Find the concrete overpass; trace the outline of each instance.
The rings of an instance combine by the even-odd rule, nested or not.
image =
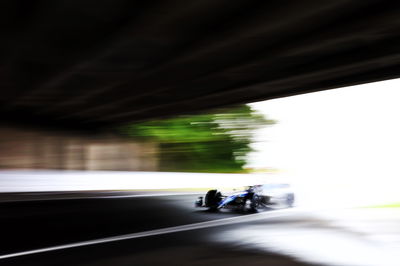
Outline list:
[[[1,87],[0,116],[3,121],[58,127],[101,129],[128,122],[188,113],[193,113],[212,108],[309,92],[399,77],[400,73],[400,3],[396,1],[362,1],[346,0],[324,1],[315,0],[297,1],[233,1],[229,0],[173,1],[90,0],[84,1],[22,1],[8,0],[1,3],[0,83]]]

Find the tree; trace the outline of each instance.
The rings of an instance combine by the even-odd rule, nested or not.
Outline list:
[[[129,125],[123,128],[123,133],[131,137],[149,139],[160,143],[160,171],[216,172],[244,172],[243,166],[246,164],[246,155],[251,151],[250,144],[253,133],[255,129],[268,125],[274,124],[275,121],[267,119],[261,114],[256,112],[247,105],[242,105],[232,108],[219,110],[212,113],[187,116],[182,116],[175,118],[145,122]]]

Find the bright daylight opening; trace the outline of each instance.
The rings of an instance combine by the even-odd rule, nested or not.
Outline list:
[[[400,150],[400,105],[398,105],[400,80],[396,79],[325,91],[255,103],[250,105],[255,109],[279,121],[275,126],[258,130],[253,147],[258,151],[251,154],[249,160],[249,167],[269,167],[277,169],[277,175],[289,177],[302,193],[304,202],[312,204],[353,205],[364,205],[400,202],[400,196],[398,189],[400,182],[400,170],[398,162]]]

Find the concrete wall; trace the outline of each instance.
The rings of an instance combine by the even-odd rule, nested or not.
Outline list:
[[[0,127],[0,169],[54,169],[77,170],[119,170],[142,171],[158,171],[158,144],[149,142],[137,142],[110,135],[100,135],[92,136],[69,133],[58,133],[46,131],[4,127]]]

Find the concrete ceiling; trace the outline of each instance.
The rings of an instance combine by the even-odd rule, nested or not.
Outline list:
[[[400,1],[358,1],[352,0],[316,1],[280,1],[217,0],[175,1],[91,0],[39,1],[5,0],[0,3],[1,20],[0,65],[1,98],[0,115],[3,121],[49,125],[59,127],[90,128],[110,127],[128,122],[196,112],[218,107],[303,93],[392,78],[400,77]]]

